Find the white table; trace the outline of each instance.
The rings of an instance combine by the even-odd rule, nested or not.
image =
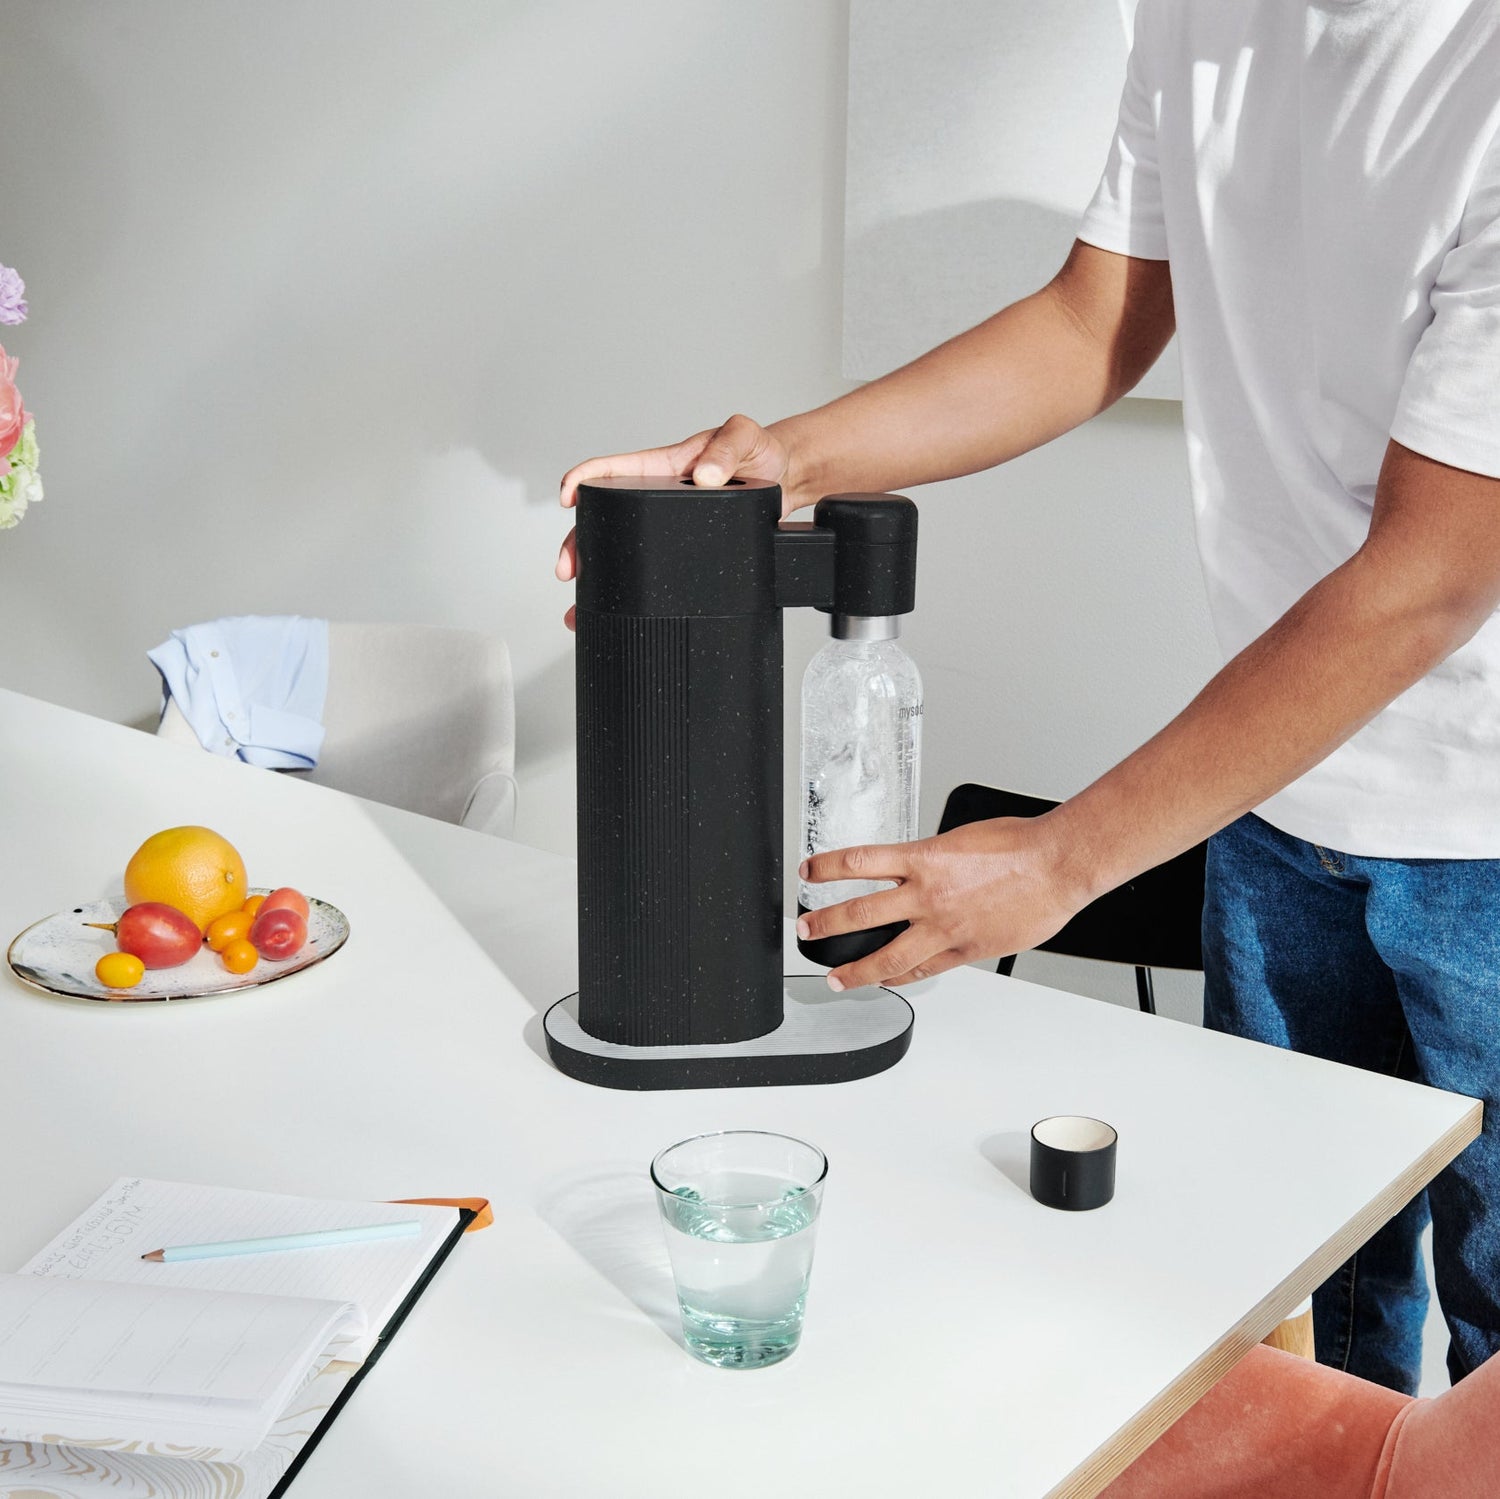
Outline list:
[[[128,854],[157,827],[201,821],[241,847],[253,882],[290,883],[336,902],[352,920],[349,945],[324,965],[250,995],[167,1006],[87,1004],[44,998],[6,974],[0,986],[1,1267],[17,1266],[118,1174],[141,1174],[326,1196],[490,1195],[497,1225],[466,1240],[293,1487],[295,1496],[690,1496],[866,1494],[1092,1495],[1477,1133],[1476,1102],[1203,1032],[1195,1028],[964,968],[910,991],[918,1012],[911,1054],[890,1073],[826,1088],[634,1094],[593,1089],[558,1075],[543,1058],[539,1012],[575,985],[571,862],[154,740],[150,736],[0,691],[0,937],[58,909],[115,892]],[[749,1375],[693,1363],[678,1346],[668,1270],[644,1167],[660,1145],[724,1125],[773,1128],[815,1140],[832,1161],[804,1345],[786,1364]],[[1028,1126],[1058,1111],[1098,1114],[1120,1129],[1117,1200],[1105,1210],[1069,1215],[1038,1207],[1024,1189]]]

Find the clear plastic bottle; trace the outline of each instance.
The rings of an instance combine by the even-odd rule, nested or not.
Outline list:
[[[912,841],[917,835],[923,685],[916,667],[897,642],[899,617],[833,616],[834,637],[811,661],[804,677],[802,693],[802,857],[843,847]],[[798,884],[801,907],[812,910],[891,886],[891,881],[854,880]]]

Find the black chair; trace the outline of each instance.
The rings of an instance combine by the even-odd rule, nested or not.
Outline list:
[[[1145,1013],[1156,1014],[1151,968],[1202,970],[1201,921],[1204,898],[1206,844],[1201,843],[1104,894],[1085,907],[1056,934],[1038,945],[1038,950],[1085,959],[1134,965],[1139,1006]],[[956,786],[945,803],[939,830],[944,832],[969,823],[1001,817],[1034,817],[1055,808],[1057,802],[975,784]],[[997,972],[1010,975],[1016,955],[1001,957]]]

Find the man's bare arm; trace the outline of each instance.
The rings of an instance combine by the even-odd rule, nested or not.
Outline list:
[[[834,975],[845,986],[934,973],[973,958],[1024,950],[1051,934],[1088,900],[1213,833],[1308,770],[1472,636],[1500,603],[1500,480],[1452,468],[1391,443],[1382,468],[1368,538],[1357,553],[1307,592],[1280,620],[1231,661],[1169,726],[1089,787],[1041,819],[983,822],[913,845],[834,852],[811,860],[813,878],[898,878],[898,888],[804,917],[814,937],[904,919],[913,925],[884,950]]]
[[[781,485],[786,515],[828,493],[898,489],[981,470],[1038,446],[1087,420],[1131,389],[1151,366],[1173,334],[1174,314],[1168,264],[1106,252],[1079,241],[1049,285],[893,373],[813,411],[764,427],[742,414],[668,446],[586,460],[569,471],[560,484],[560,503],[572,507],[579,483],[606,476],[689,475],[700,485],[719,486],[734,477],[769,479]],[[568,533],[556,562],[556,577],[567,582],[576,577],[575,534]],[[569,607],[564,620],[572,628],[575,612]]]
[[[1086,856],[1095,889],[1106,889],[1222,827],[1312,767],[1470,638],[1500,603],[1500,480],[1449,467],[1391,442],[1380,476],[1368,539],[1355,555],[1305,594],[1271,629],[1240,653],[1165,730],[1077,798],[1064,821],[1074,829],[1110,829]],[[1148,778],[1176,778],[1179,789],[1152,828],[1140,819]]]
[[[1168,264],[1111,253],[1078,241],[1050,284],[902,368],[819,409],[775,423],[768,430],[787,450],[789,470],[785,483],[800,505],[828,492],[898,489],[986,469],[1039,446],[1076,427],[1126,394],[1150,368],[1173,333],[1174,316]],[[710,444],[703,459],[711,464],[720,458],[719,447]],[[735,457],[732,443],[724,444],[723,463]]]
[[[571,507],[579,482],[603,476],[678,473],[715,486],[736,475],[775,479],[787,488],[796,508],[832,491],[904,487],[986,468],[1043,443],[1086,420],[1127,392],[1150,367],[1172,335],[1174,319],[1168,263],[1118,255],[1077,241],[1063,267],[1047,286],[909,364],[819,409],[763,427],[741,415],[674,445],[588,460],[569,471],[561,483],[561,503]]]

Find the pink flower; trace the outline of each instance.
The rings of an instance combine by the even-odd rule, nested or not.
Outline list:
[[[5,462],[5,467],[0,476],[9,472],[8,456],[16,446],[28,417],[14,381],[19,359],[6,355],[4,348],[0,345],[0,462]]]

